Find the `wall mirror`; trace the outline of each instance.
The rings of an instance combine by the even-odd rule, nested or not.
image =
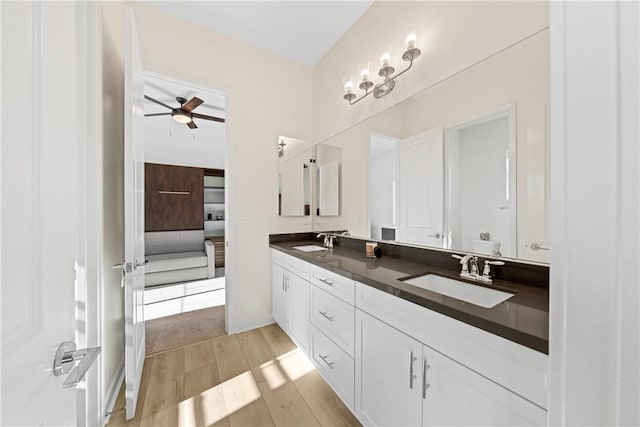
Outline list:
[[[283,216],[309,216],[311,212],[311,191],[313,157],[313,148],[310,142],[284,136],[279,136],[277,141],[278,163],[278,215]]]
[[[318,144],[318,152],[326,147],[341,148],[343,180],[340,185],[341,210],[335,217],[314,218],[314,230],[347,229],[355,236],[377,240],[390,240],[406,244],[548,263],[549,143],[549,43],[547,30],[520,42],[430,87],[408,99]]]

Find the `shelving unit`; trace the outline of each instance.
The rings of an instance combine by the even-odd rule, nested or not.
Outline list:
[[[205,169],[204,174],[204,222],[205,238],[214,242],[215,246],[215,263],[216,267],[224,267],[225,236],[224,235],[225,219],[215,219],[219,215],[226,218],[225,205],[225,197],[224,174],[224,170],[215,170]],[[214,218],[212,219],[207,219],[210,212]]]

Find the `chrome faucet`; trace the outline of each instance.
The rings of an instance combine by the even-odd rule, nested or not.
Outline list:
[[[326,247],[330,247],[329,244],[330,238],[329,240],[329,235],[326,234],[328,233],[320,233],[316,236],[317,238],[324,237],[323,244]]]
[[[461,268],[460,276],[465,278],[476,279],[478,276],[478,271],[477,256],[469,254],[463,256],[455,254],[452,254],[452,257],[460,260]]]

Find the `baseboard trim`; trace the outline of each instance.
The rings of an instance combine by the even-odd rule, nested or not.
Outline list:
[[[106,425],[109,421],[115,405],[120,388],[124,380],[125,370],[124,359],[120,366],[114,379],[109,388],[108,395],[105,404],[105,412],[104,425]]]

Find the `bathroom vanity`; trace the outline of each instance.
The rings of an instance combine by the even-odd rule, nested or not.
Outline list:
[[[364,257],[364,240],[341,237],[332,249],[317,249],[321,244],[309,234],[271,236],[273,307],[274,318],[309,357],[329,384],[364,425],[545,425],[547,402],[548,322],[548,267],[509,261],[494,271],[497,276],[491,284],[474,283],[459,277],[459,262],[447,252],[389,244],[383,247],[385,254],[380,260]],[[480,298],[489,295],[488,301],[469,294],[447,296],[431,285],[421,285],[429,275],[479,290]],[[315,245],[317,250],[304,250],[307,245]],[[504,293],[495,301],[493,292]]]

